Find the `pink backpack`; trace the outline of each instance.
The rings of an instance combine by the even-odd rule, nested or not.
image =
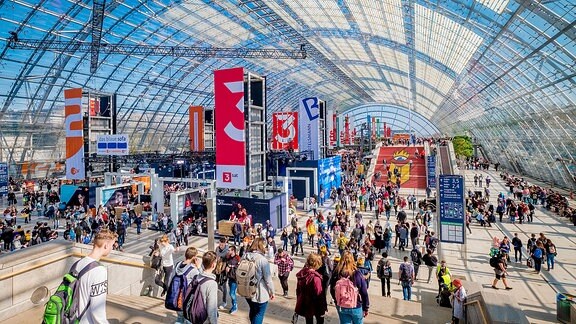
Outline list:
[[[335,287],[336,303],[339,307],[346,308],[356,308],[358,300],[358,289],[352,281],[347,277],[341,277],[336,283]]]

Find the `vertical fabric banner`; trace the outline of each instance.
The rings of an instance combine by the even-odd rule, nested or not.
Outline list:
[[[193,151],[200,152],[204,151],[205,147],[204,136],[204,108],[201,106],[189,106],[189,130],[190,150]]]
[[[351,134],[350,133],[349,116],[347,115],[344,120],[344,143],[345,145],[349,145],[351,144],[351,140],[350,138]]]
[[[83,129],[83,118],[81,106],[82,102],[82,89],[79,88],[64,90],[65,100],[65,125],[66,147],[66,178],[70,180],[85,180],[84,146]]]
[[[1,163],[0,161],[0,197],[5,196],[7,196],[8,192],[9,175],[8,174],[8,164],[6,163]]]
[[[218,70],[214,71],[215,120],[216,152],[216,170],[217,174],[216,179],[218,188],[240,189],[246,189],[246,154],[245,131],[244,104],[244,72],[243,68],[231,68],[233,69]]]
[[[299,146],[298,143],[298,112],[280,112],[272,114],[272,150],[285,150],[292,149],[297,150]]]
[[[336,129],[336,135],[335,133],[336,139],[336,147],[341,147],[341,118],[338,116],[336,116],[336,123],[335,121]]]
[[[376,120],[376,136],[379,140],[381,137],[380,124],[380,120],[378,117]]]
[[[371,117],[371,136],[374,138],[376,135],[376,131],[377,127],[376,123],[376,119],[375,117]]]
[[[300,143],[300,151],[305,152],[312,153],[311,160],[316,160],[320,158],[319,125],[319,99],[316,97],[311,97],[300,100],[299,107],[300,131],[299,139]]]
[[[334,147],[335,143],[335,113],[333,109],[328,109],[327,112],[326,122],[326,126],[328,134],[328,141],[327,146],[330,150]]]

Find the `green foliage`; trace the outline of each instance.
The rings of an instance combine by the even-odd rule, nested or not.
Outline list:
[[[455,136],[452,141],[456,156],[459,157],[472,157],[473,155],[473,145],[471,140],[470,137],[466,136]]]

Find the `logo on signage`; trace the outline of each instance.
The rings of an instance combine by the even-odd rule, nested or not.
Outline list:
[[[231,183],[232,181],[232,173],[230,172],[223,172],[223,182]]]
[[[319,116],[319,108],[318,99],[317,97],[314,97],[310,98],[306,98],[302,100],[305,109],[307,113],[308,117],[310,121],[317,119]]]

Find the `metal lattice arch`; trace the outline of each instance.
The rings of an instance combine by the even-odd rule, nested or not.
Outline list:
[[[373,117],[380,120],[380,126],[385,122],[387,126],[391,128],[393,132],[412,133],[419,137],[437,137],[441,134],[439,129],[430,121],[418,113],[414,112],[407,108],[391,104],[377,103],[371,103],[349,109],[344,112],[342,116],[349,116],[349,120],[352,127],[360,128],[362,124],[367,122],[367,116]]]

